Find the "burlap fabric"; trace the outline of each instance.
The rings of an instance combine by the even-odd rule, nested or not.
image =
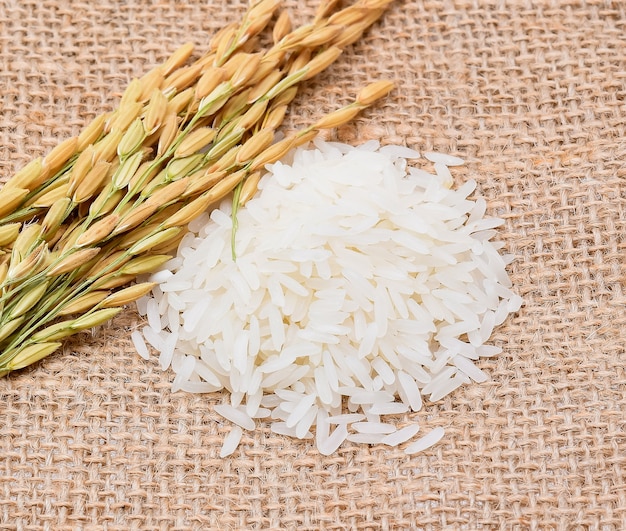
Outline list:
[[[406,456],[402,448],[346,444],[330,457],[319,456],[312,445],[272,434],[267,428],[245,435],[242,447],[230,459],[218,458],[226,426],[211,409],[221,395],[197,396],[170,392],[171,373],[161,373],[155,361],[142,361],[133,351],[128,334],[142,322],[131,309],[108,326],[68,342],[62,353],[0,381],[0,530],[391,529],[621,530],[626,528],[625,340],[626,128],[626,9],[623,2],[576,0],[445,0],[396,3],[376,26],[299,96],[287,126],[305,125],[348,99],[363,84],[383,77],[398,80],[398,91],[335,135],[354,144],[370,138],[461,155],[469,164],[454,175],[458,182],[474,177],[491,213],[507,220],[499,235],[516,260],[509,268],[516,290],[526,301],[521,311],[496,330],[493,340],[505,353],[480,364],[493,377],[488,383],[462,388],[447,398],[399,421],[419,422],[424,430],[443,425],[448,433],[442,442],[422,455]],[[162,60],[179,45],[192,40],[201,50],[209,35],[241,14],[244,5],[226,0],[102,0],[98,2],[51,0],[3,0],[0,5],[0,174],[2,178],[73,133],[104,109],[112,109],[128,81]],[[288,2],[295,21],[305,21],[316,2]]]

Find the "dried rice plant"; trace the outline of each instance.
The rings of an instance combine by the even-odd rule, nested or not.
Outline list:
[[[391,82],[379,81],[363,88],[353,103],[322,118],[310,126],[276,142],[276,133],[300,85],[330,66],[347,46],[356,41],[382,14],[391,0],[358,0],[352,5],[336,11],[336,1],[323,0],[312,23],[293,29],[286,10],[276,16],[281,3],[277,0],[253,1],[239,23],[226,26],[212,38],[205,53],[192,61],[193,46],[188,43],[172,54],[167,61],[129,84],[115,111],[98,116],[77,136],[64,140],[44,158],[34,160],[8,180],[0,195],[0,376],[29,365],[60,349],[64,338],[108,321],[129,304],[152,289],[152,283],[129,284],[139,275],[151,272],[168,260],[184,234],[185,226],[215,203],[234,191],[236,205],[242,205],[253,196],[263,167],[313,138],[322,129],[338,127],[391,91]],[[274,20],[271,45],[262,50],[256,38]]]

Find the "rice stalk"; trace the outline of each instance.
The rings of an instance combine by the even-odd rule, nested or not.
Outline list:
[[[285,11],[280,14],[272,31],[273,44],[266,50],[257,50],[256,36],[267,27],[281,3],[277,0],[264,0],[250,5],[239,24],[231,24],[213,37],[205,54],[189,64],[194,47],[189,43],[178,49],[167,61],[129,84],[116,111],[99,115],[78,136],[65,140],[45,157],[32,162],[15,175],[0,192],[0,253],[0,316],[0,375],[26,366],[61,348],[60,340],[109,320],[126,305],[150,289],[149,284],[127,284],[164,263],[183,235],[186,224],[234,191],[232,246],[236,235],[236,211],[254,195],[264,166],[284,156],[292,148],[307,142],[321,129],[341,125],[389,91],[390,84],[372,86],[361,91],[355,102],[318,120],[313,125],[282,140],[272,143],[299,85],[328,67],[339,57],[346,43],[361,33],[378,18],[390,0],[358,0],[354,5],[335,12],[335,2],[323,2],[312,24],[294,29]]]

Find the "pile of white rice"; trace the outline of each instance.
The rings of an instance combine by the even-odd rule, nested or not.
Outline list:
[[[490,241],[503,220],[485,217],[485,200],[468,200],[476,184],[470,180],[454,191],[449,168],[464,161],[444,154],[425,153],[435,173],[409,167],[406,160],[420,157],[412,149],[369,142],[356,148],[317,140],[314,149],[297,149],[288,162],[274,163],[259,185],[259,192],[238,214],[235,262],[231,250],[231,201],[192,223],[176,257],[151,277],[160,285],[138,303],[140,313],[147,317],[147,326],[131,335],[139,353],[147,358],[149,351],[145,341],[159,352],[161,367],[176,372],[172,390],[208,393],[228,389],[228,400],[214,409],[234,426],[223,444],[222,457],[235,452],[244,430],[254,430],[258,422],[269,423],[272,431],[302,439],[314,439],[320,454],[332,454],[344,441],[395,446],[414,438],[420,427],[412,422],[400,429],[384,417],[421,410],[424,396],[435,402],[465,383],[485,381],[487,375],[473,363],[480,357],[497,355],[501,349],[487,344],[494,328],[520,307],[522,299],[512,292],[499,244]],[[405,446],[406,453],[418,452],[438,442],[444,429],[436,428]]]

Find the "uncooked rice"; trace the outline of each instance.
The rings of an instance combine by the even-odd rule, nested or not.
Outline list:
[[[485,217],[486,203],[482,198],[468,199],[477,185],[470,180],[453,190],[449,167],[464,161],[444,154],[427,153],[434,173],[409,166],[406,159],[418,159],[418,152],[403,146],[382,146],[372,140],[358,147],[316,140],[314,148],[298,148],[285,160],[269,166],[255,197],[239,210],[234,262],[231,250],[232,217],[230,200],[191,223],[175,257],[151,278],[160,284],[137,304],[148,325],[131,337],[143,357],[147,353],[145,341],[158,351],[161,368],[174,370],[173,390],[206,393],[228,390],[226,401],[214,410],[235,426],[222,447],[222,457],[237,451],[244,430],[254,430],[259,421],[269,423],[272,432],[314,441],[319,452],[328,456],[346,441],[395,446],[410,441],[420,430],[406,415],[401,423],[383,419],[384,415],[402,415],[422,409],[424,399],[439,400],[465,383],[486,381],[487,376],[475,363],[480,357],[497,355],[501,349],[487,343],[495,327],[521,306],[521,298],[513,293],[505,267],[510,260],[499,253],[502,244],[491,241],[503,220]],[[406,446],[406,453],[421,451],[439,442],[444,432],[440,425]]]

